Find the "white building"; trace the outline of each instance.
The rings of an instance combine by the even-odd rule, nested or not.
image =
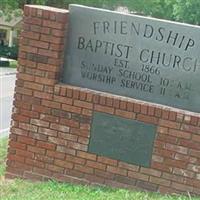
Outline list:
[[[5,16],[0,16],[0,45],[3,44],[8,46],[11,47],[14,45],[16,45],[18,42],[18,37],[20,30],[22,22],[22,17],[15,17],[13,16],[11,20],[7,20]]]

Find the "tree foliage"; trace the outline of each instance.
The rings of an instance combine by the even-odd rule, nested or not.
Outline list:
[[[10,10],[21,9],[23,8],[24,4],[38,4],[58,7],[67,8],[69,4],[74,3],[78,4],[91,6],[96,7],[101,7],[110,9],[114,9],[120,6],[125,6],[131,11],[144,15],[152,16],[154,17],[173,20],[195,24],[200,25],[200,11],[199,13],[200,5],[200,0],[122,0],[124,1],[118,0],[2,0],[0,5],[0,9],[5,13],[9,13]]]
[[[0,2],[0,17],[3,16],[5,16],[6,20],[9,21],[14,17],[19,16],[23,15],[22,14],[22,10],[25,4],[31,4],[29,3],[38,4],[43,4],[44,0],[0,0],[1,4]]]
[[[200,11],[199,13],[200,5],[200,1],[198,0],[176,0],[176,5],[175,3],[173,13],[175,17],[175,20],[185,22],[194,24],[199,25],[200,25]]]

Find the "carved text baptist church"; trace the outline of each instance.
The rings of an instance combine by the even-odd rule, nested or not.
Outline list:
[[[92,31],[94,35],[102,35],[100,34],[109,35],[110,33],[114,34],[135,36],[137,37],[155,40],[155,42],[161,42],[166,45],[177,48],[183,49],[184,51],[188,51],[196,45],[195,40],[180,33],[175,32],[172,30],[168,30],[164,27],[160,27],[156,30],[151,24],[143,24],[131,22],[123,21],[101,21],[103,22],[97,21],[99,22],[93,22],[93,31]],[[186,56],[187,57],[182,57],[178,55],[172,54],[167,54],[166,52],[156,51],[148,49],[143,49],[140,53],[140,61],[143,63],[158,65],[165,67],[177,68],[187,72],[195,72],[200,66],[200,61],[199,59]],[[134,53],[134,46],[127,45],[121,44],[117,44],[109,41],[93,40],[91,39],[87,40],[83,37],[80,36],[78,39],[78,49],[83,49],[94,53],[98,53],[99,51],[103,51],[103,54],[116,57],[125,59],[129,58],[130,54]]]

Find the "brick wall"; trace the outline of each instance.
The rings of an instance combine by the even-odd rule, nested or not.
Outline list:
[[[133,188],[141,188],[146,190],[157,191],[164,193],[188,193],[200,195],[200,119],[199,114],[185,112],[180,110],[152,104],[136,100],[67,85],[59,84],[59,74],[62,70],[64,43],[65,34],[67,33],[68,11],[53,8],[37,6],[25,6],[23,31],[21,35],[20,44],[19,62],[15,92],[14,108],[13,109],[11,133],[9,139],[9,143],[6,178],[13,178],[17,177],[34,180],[47,180],[52,178],[61,181],[75,183],[109,185],[114,187]],[[152,159],[150,168],[145,168],[89,153],[88,148],[90,137],[91,122],[94,111],[106,113],[155,125],[157,126],[156,138],[154,145]]]

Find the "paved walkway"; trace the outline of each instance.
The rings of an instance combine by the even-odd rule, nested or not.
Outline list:
[[[0,76],[3,76],[16,74],[16,69],[15,68],[3,67],[0,66]]]
[[[16,74],[16,69],[15,68],[5,67],[1,67],[0,65],[0,76],[9,75]],[[13,61],[15,60],[11,59],[0,57],[0,61]]]
[[[14,68],[4,67],[0,67],[0,138],[7,136],[9,133],[11,116],[12,110],[12,106],[14,90],[16,69]]]

